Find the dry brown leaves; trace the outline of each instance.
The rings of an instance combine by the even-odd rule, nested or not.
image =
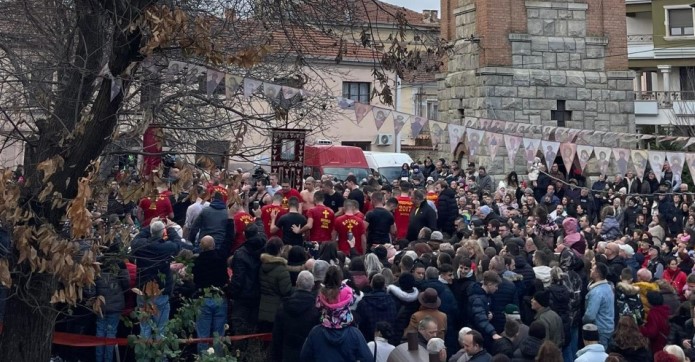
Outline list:
[[[71,232],[73,238],[83,238],[87,236],[91,228],[91,215],[87,208],[87,203],[91,198],[92,195],[89,178],[81,178],[78,182],[78,192],[75,198],[68,203],[67,216],[71,223]]]
[[[46,183],[51,176],[58,170],[63,168],[64,164],[64,159],[60,155],[56,155],[49,159],[45,160],[37,165],[37,170],[42,171],[43,173],[43,178],[42,182]]]

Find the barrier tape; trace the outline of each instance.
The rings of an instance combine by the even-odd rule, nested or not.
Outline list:
[[[108,338],[61,332],[53,332],[53,344],[75,347],[87,347],[110,346],[129,346],[128,338]],[[250,339],[257,339],[266,342],[272,341],[272,333],[259,333],[255,334],[232,336],[227,336],[223,338],[230,342],[240,341]],[[214,342],[215,338],[193,338],[189,339],[178,339],[179,344],[186,344],[209,343]],[[0,333],[2,333],[3,325],[0,323]]]

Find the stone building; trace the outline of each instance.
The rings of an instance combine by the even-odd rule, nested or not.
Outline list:
[[[448,59],[448,71],[441,75],[439,81],[439,105],[440,119],[453,124],[462,124],[467,117],[497,119],[537,125],[619,132],[634,132],[634,98],[633,85],[634,73],[628,69],[626,50],[625,0],[564,0],[546,1],[512,0],[442,0],[442,35],[455,44],[455,54]],[[494,161],[495,173],[502,174],[511,170],[507,162],[501,162],[507,157],[500,153]],[[449,150],[447,157],[461,158],[466,147]],[[525,169],[525,163],[520,154],[516,164]]]

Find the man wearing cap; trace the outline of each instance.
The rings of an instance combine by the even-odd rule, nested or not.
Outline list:
[[[636,274],[639,268],[639,265],[635,258],[635,252],[631,245],[625,244],[618,244],[620,249],[619,256],[623,258],[626,264],[632,271],[633,275],[633,279],[636,279]]]
[[[514,350],[518,349],[521,343],[528,335],[529,330],[529,326],[525,324],[521,321],[521,317],[519,307],[514,304],[508,304],[505,308],[504,312],[506,321],[505,324],[512,321],[518,324],[518,331],[516,335],[511,338]]]
[[[592,362],[605,361],[608,356],[603,345],[599,343],[599,332],[597,326],[589,323],[584,325],[582,329],[582,337],[585,347],[578,351],[575,362]]]
[[[556,346],[560,347],[564,346],[564,330],[562,318],[554,311],[549,308],[550,300],[550,295],[548,291],[539,291],[534,294],[531,300],[531,307],[536,313],[534,320],[539,321],[545,325],[546,329],[546,335],[549,340],[553,342]]]
[[[443,338],[445,337],[447,328],[447,315],[437,309],[441,306],[441,301],[436,290],[432,288],[427,288],[417,296],[420,304],[420,309],[411,316],[410,323],[403,336],[406,337],[408,331],[412,331],[416,330],[420,321],[428,317],[435,321],[438,327],[438,331],[436,337]]]
[[[592,267],[590,275],[591,282],[588,287],[588,293],[586,297],[586,304],[585,313],[583,317],[583,323],[589,323],[596,324],[599,328],[599,341],[605,347],[609,346],[610,339],[614,329],[615,303],[615,298],[613,290],[611,286],[606,279],[608,272],[608,267],[602,263],[597,263]]]

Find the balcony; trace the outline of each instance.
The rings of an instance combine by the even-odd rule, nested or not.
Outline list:
[[[659,108],[663,109],[666,108],[673,108],[675,102],[691,101],[695,101],[695,92],[687,91],[645,91],[641,92],[635,92],[635,101],[652,101],[657,103]]]

